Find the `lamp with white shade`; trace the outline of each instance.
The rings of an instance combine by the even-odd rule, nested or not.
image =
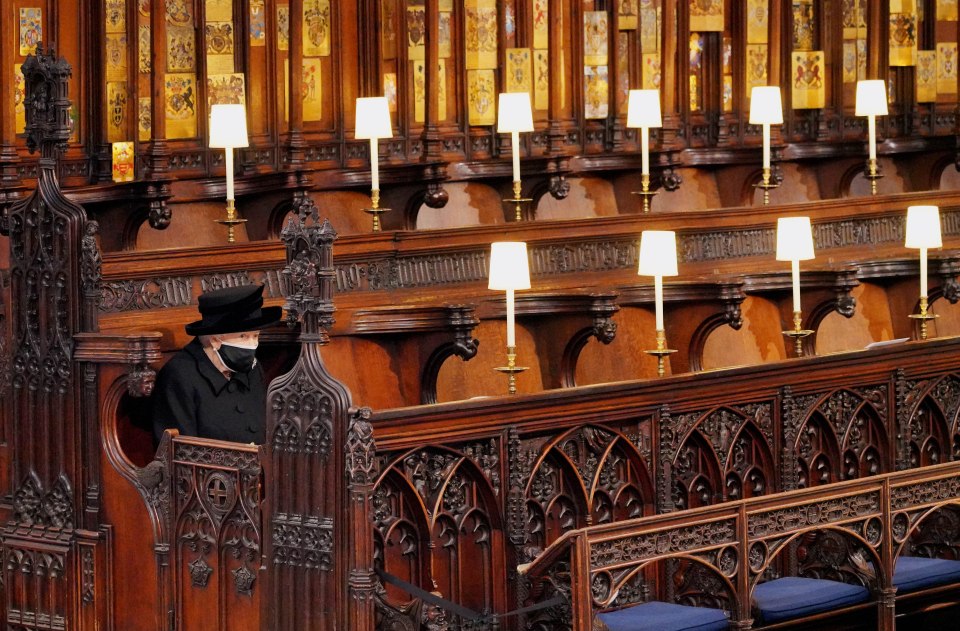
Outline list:
[[[214,148],[221,148],[225,150],[226,199],[226,218],[215,220],[227,227],[229,244],[235,242],[234,227],[246,221],[237,216],[235,204],[234,177],[234,149],[249,147],[245,108],[242,104],[216,104],[211,107],[209,126],[209,147]]]
[[[507,366],[495,369],[508,375],[508,394],[516,394],[516,374],[528,368],[516,366],[515,291],[531,288],[526,243],[522,242],[493,242],[491,248],[488,288],[492,290],[502,290],[506,292],[507,340]]]
[[[802,339],[814,332],[810,330],[802,329],[802,314],[800,296],[800,285],[799,264],[800,260],[810,260],[815,258],[811,224],[809,217],[787,217],[777,219],[777,238],[776,261],[791,261],[793,312],[793,330],[783,331],[784,335],[794,339],[796,353],[798,357],[803,355]]]
[[[511,133],[511,139],[513,188],[513,198],[503,200],[515,204],[515,221],[522,221],[522,204],[533,200],[521,197],[520,153],[519,138],[520,132],[530,132],[534,131],[533,121],[529,93],[525,92],[499,93],[498,106],[498,120],[497,129],[498,133]]]
[[[642,190],[636,193],[643,197],[643,211],[647,213],[650,209],[650,198],[656,193],[649,190],[650,180],[649,151],[649,129],[662,127],[662,122],[659,90],[653,89],[646,89],[642,90],[629,90],[628,104],[627,127],[641,129],[641,180]]]
[[[780,88],[776,86],[757,86],[752,88],[749,118],[749,124],[762,126],[763,153],[762,161],[763,181],[759,186],[764,192],[764,205],[769,204],[769,190],[778,186],[771,181],[771,124],[783,125],[783,114]]]
[[[389,210],[388,208],[381,208],[379,204],[380,197],[379,174],[379,150],[378,139],[383,138],[389,138],[393,137],[388,101],[386,97],[362,97],[356,99],[356,120],[355,139],[368,139],[370,143],[371,192],[371,208],[363,209],[373,216],[373,232],[381,231],[380,214]]]
[[[866,116],[868,120],[868,139],[869,147],[868,152],[867,177],[871,182],[871,191],[874,196],[877,192],[876,180],[881,176],[877,170],[876,145],[876,116],[884,116],[888,114],[886,89],[884,80],[862,80],[857,82],[855,116]]]
[[[905,248],[920,249],[920,290],[919,313],[908,316],[920,322],[920,339],[927,339],[927,321],[938,317],[928,312],[927,277],[927,249],[942,247],[942,239],[938,206],[912,206],[907,209]]]
[[[675,232],[650,230],[642,232],[641,236],[638,271],[638,275],[654,276],[655,299],[656,349],[643,351],[658,358],[658,376],[665,376],[665,357],[677,350],[666,348],[665,329],[663,311],[663,276],[676,276],[678,273]]]

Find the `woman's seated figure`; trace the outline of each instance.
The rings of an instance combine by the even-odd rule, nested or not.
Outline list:
[[[260,330],[280,321],[281,307],[263,307],[262,284],[208,291],[199,297],[198,303],[201,319],[186,326],[186,333],[197,337],[172,357],[158,373],[153,396],[152,413],[154,438],[158,442],[167,428],[176,429],[183,435],[246,443],[263,443],[265,439],[266,386],[263,372],[255,357]]]

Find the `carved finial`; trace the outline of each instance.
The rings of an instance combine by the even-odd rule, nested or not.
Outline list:
[[[27,145],[31,153],[40,148],[42,158],[56,159],[58,151],[65,150],[73,128],[70,115],[71,103],[68,96],[68,81],[72,73],[71,65],[62,58],[57,58],[52,46],[45,53],[42,43],[37,43],[35,54],[28,56],[22,66],[25,90],[25,109]]]
[[[285,294],[288,325],[303,319],[303,333],[309,335],[318,335],[322,343],[327,340],[327,331],[334,323],[333,291],[335,275],[332,253],[332,246],[338,235],[328,220],[319,221],[319,213],[313,200],[306,193],[300,193],[294,201],[293,214],[281,233],[281,239],[286,247],[288,263],[283,271],[283,289]]]

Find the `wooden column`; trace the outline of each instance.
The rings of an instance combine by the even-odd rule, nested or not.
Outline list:
[[[166,44],[166,21],[165,0],[153,0],[150,7],[151,31],[151,83],[152,87],[151,132],[152,138],[148,147],[146,164],[147,175],[154,178],[167,176],[169,169],[169,151],[166,141],[164,79],[167,65]]]
[[[288,169],[296,169],[302,166],[305,160],[305,150],[306,142],[303,135],[303,107],[301,81],[303,65],[303,0],[290,0],[289,9],[289,49],[288,53],[289,77],[288,93],[285,98],[288,105],[289,124],[286,151]]]
[[[784,52],[783,37],[784,29],[787,24],[784,18],[783,5],[786,0],[768,0],[769,11],[768,18],[768,85],[783,85],[782,81],[781,62]]]
[[[425,27],[426,31],[425,54],[425,74],[426,78],[425,95],[425,120],[423,128],[422,137],[424,147],[422,161],[427,162],[435,162],[440,161],[442,154],[442,144],[438,128],[439,120],[439,0],[425,0]]]
[[[13,105],[14,68],[12,64],[3,64],[0,75],[4,85],[10,87],[10,98],[6,106],[0,109],[0,161],[0,218],[0,227],[5,231],[5,219],[10,204],[20,197],[21,180],[18,170],[19,157],[16,146],[16,117]],[[14,59],[18,38],[6,35],[18,32],[17,18],[11,6],[10,10],[0,11],[0,33],[5,34],[0,40],[0,58],[5,59]]]
[[[563,33],[560,19],[563,9],[563,0],[549,0],[548,7],[549,41],[548,45],[549,93],[548,154],[553,156],[562,155],[565,151],[564,146],[565,134],[561,124],[564,109],[563,96],[559,83],[564,81],[564,64],[561,58]]]
[[[867,47],[868,51],[867,58],[867,79],[886,79],[885,73],[881,70],[888,68],[889,51],[888,47],[889,37],[889,2],[880,2],[874,1],[867,4]]]
[[[610,26],[608,38],[608,116],[606,121],[607,127],[607,145],[615,151],[622,151],[624,147],[624,132],[626,120],[625,111],[621,117],[618,101],[620,68],[619,49],[620,30],[619,25],[619,10],[617,3],[613,3],[609,10],[608,22]]]
[[[670,0],[664,0],[662,6],[661,35],[662,39],[661,52],[661,90],[663,113],[662,150],[682,148],[683,143],[679,137],[678,132],[683,122],[680,116],[680,95],[684,93],[678,86],[678,65],[681,59],[686,59],[686,55],[678,55],[678,30],[682,28],[678,18],[678,3]]]

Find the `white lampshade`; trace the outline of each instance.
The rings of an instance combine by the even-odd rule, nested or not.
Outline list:
[[[765,124],[783,124],[783,115],[780,88],[776,86],[757,86],[752,88],[750,106],[749,123],[754,125]]]
[[[247,123],[244,104],[216,104],[211,107],[209,126],[209,147],[214,148],[235,148],[248,147]]]
[[[498,124],[497,129],[498,133],[523,132],[530,132],[534,131],[529,92],[516,92],[514,93],[500,93],[498,103]]]
[[[393,137],[388,101],[386,97],[362,97],[356,99],[356,124],[355,139],[389,138]]]
[[[912,206],[907,208],[906,237],[905,248],[937,248],[942,247],[941,227],[938,206]]]
[[[488,288],[494,290],[513,290],[531,289],[526,242],[493,242],[491,246],[491,251]]]
[[[855,116],[881,115],[887,115],[888,113],[886,88],[884,80],[862,80],[857,82]]]
[[[646,89],[642,90],[630,90],[628,100],[627,127],[634,128],[658,128],[662,126],[662,122],[659,90],[653,89]]]
[[[678,272],[675,231],[662,231],[648,230],[641,233],[638,274],[650,276],[678,276]]]
[[[776,260],[782,261],[809,260],[815,258],[811,225],[809,217],[787,217],[778,219],[777,228],[777,239]]]

